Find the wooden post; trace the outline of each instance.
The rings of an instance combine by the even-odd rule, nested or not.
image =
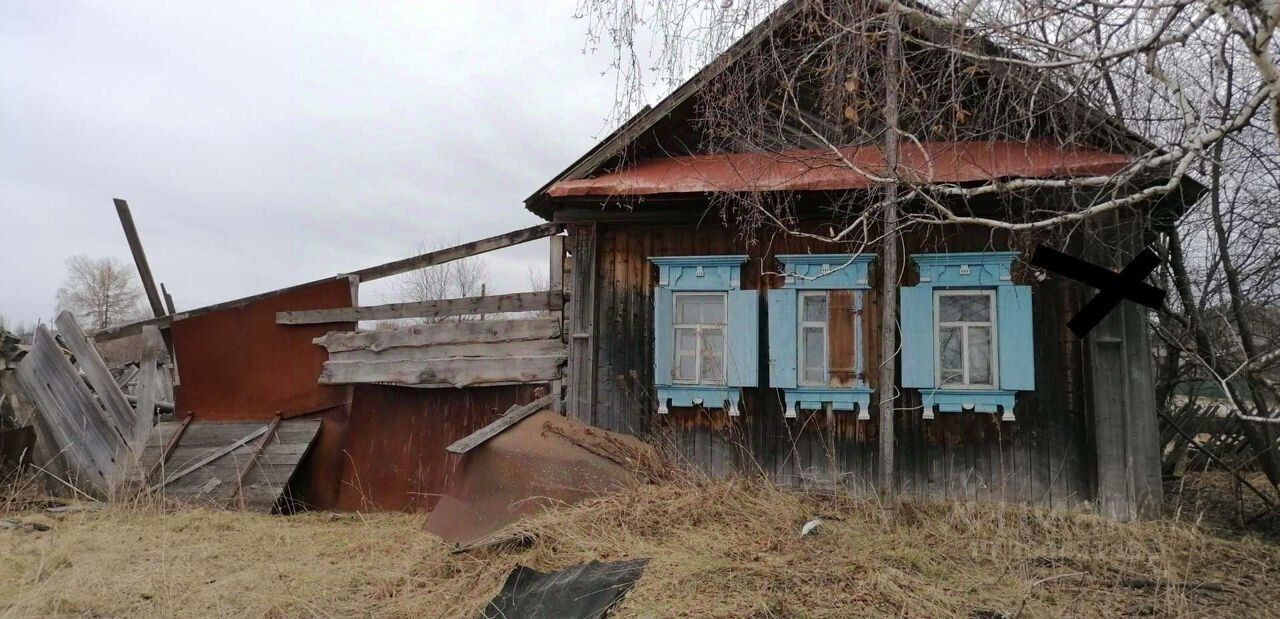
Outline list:
[[[176,310],[172,295],[167,290],[164,283],[161,283],[160,286],[162,295],[165,303],[166,309],[168,314],[175,314]]]
[[[883,238],[881,255],[882,273],[880,284],[881,330],[881,357],[879,379],[878,425],[882,504],[891,511],[895,500],[895,461],[894,412],[897,378],[896,366],[898,353],[897,332],[898,292],[901,276],[899,254],[900,236],[897,205],[898,187],[896,181],[898,161],[898,104],[900,48],[899,18],[895,11],[889,11],[885,71],[885,118],[887,127],[885,149],[885,160],[892,180],[885,186],[882,218]]]
[[[594,352],[594,313],[597,236],[599,230],[595,224],[572,225],[574,240],[573,284],[571,289],[572,307],[568,317],[569,346],[568,375],[568,416],[591,425],[595,417],[596,394]]]
[[[114,203],[127,240],[154,316],[158,317],[166,315],[165,308],[151,271],[137,230],[128,205],[124,199],[115,198]]]
[[[562,291],[564,282],[563,266],[564,262],[564,243],[565,237],[561,235],[549,237],[549,269],[548,290],[555,291]],[[563,413],[563,379],[551,380],[550,387],[551,393],[554,397],[551,406],[552,410],[557,413]],[[564,312],[562,307],[559,314],[563,326]],[[565,341],[562,328],[561,341]]]

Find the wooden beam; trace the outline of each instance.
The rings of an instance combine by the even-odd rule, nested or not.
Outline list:
[[[238,509],[242,510],[246,508],[243,490],[250,471],[255,465],[268,445],[274,437],[283,419],[282,414],[277,414],[265,433],[261,438],[240,470],[237,476],[237,481],[232,502]]]
[[[523,405],[514,406],[498,419],[477,431],[449,445],[446,449],[450,453],[464,454],[494,437],[531,415],[553,405],[557,395],[549,394],[530,403]]]
[[[160,285],[162,296],[163,296],[166,308],[168,314],[176,314],[176,309],[172,295],[168,291],[163,281]]]
[[[162,366],[161,351],[162,345],[157,327],[149,326],[143,328],[143,349],[140,362],[140,375],[135,392],[138,398],[136,403],[134,432],[128,438],[130,444],[134,449],[134,458],[139,458],[153,427],[157,396],[158,383],[161,379]]]
[[[124,199],[115,198],[114,202],[117,212],[154,316],[159,317],[167,314],[161,297],[150,268],[137,230],[128,205]]]
[[[561,331],[560,319],[556,317],[493,321],[471,321],[416,325],[392,330],[359,331],[355,332],[331,332],[321,337],[313,339],[313,343],[324,347],[331,353],[362,350],[376,352],[405,347],[423,347],[474,343],[497,344],[529,340],[560,339]]]
[[[547,223],[535,226],[408,258],[360,270],[353,273],[363,282],[375,280],[464,258],[558,234],[564,230],[563,224]]]
[[[353,281],[353,276],[345,275],[321,279],[242,298],[224,302],[187,311],[177,314],[158,317],[99,330],[92,335],[93,339],[98,342],[108,341],[140,334],[144,326],[168,327],[173,321],[244,306],[260,300],[306,288],[337,279]]]
[[[549,257],[548,290],[555,291],[563,291],[564,285],[565,236],[557,235],[549,238]],[[563,378],[558,378],[550,383],[550,391],[553,396],[552,409],[557,413],[563,413],[563,398],[562,394],[563,388]],[[563,324],[564,313],[560,312],[556,317],[558,324]],[[565,339],[562,335],[558,342],[564,347]]]
[[[549,356],[498,358],[483,357],[435,359],[416,361],[351,361],[331,360],[325,363],[318,382],[324,384],[388,383],[407,385],[428,385],[459,388],[477,385],[544,383],[558,378],[565,356]]]
[[[276,324],[297,325],[422,317],[426,318],[493,313],[551,310],[560,310],[563,306],[563,294],[559,292],[541,291],[488,296],[473,297],[409,303],[401,303],[360,307],[278,312]]]
[[[184,433],[193,420],[194,416],[187,416],[165,443],[158,460],[148,471],[144,481],[151,479],[158,472],[162,469],[177,446],[179,444]]]
[[[595,282],[597,271],[597,246],[598,226],[594,224],[574,225],[572,232],[574,247],[571,293],[572,303],[566,317],[570,336],[568,365],[567,416],[589,425],[593,423],[596,400],[595,335]]]

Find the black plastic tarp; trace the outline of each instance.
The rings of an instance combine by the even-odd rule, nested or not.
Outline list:
[[[590,619],[604,617],[607,611],[620,600],[642,575],[648,559],[607,563],[595,562],[573,566],[556,572],[542,573],[524,566],[517,566],[509,575],[501,591],[486,607],[482,616],[486,619],[527,619],[544,618],[567,619],[575,618]]]

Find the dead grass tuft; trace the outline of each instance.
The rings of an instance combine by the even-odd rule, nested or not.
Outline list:
[[[495,594],[507,572],[519,562],[545,571],[591,560],[652,559],[642,580],[618,611],[621,616],[1014,616],[1111,616],[1124,614],[1222,616],[1265,616],[1280,613],[1280,585],[1272,583],[1280,558],[1279,547],[1249,535],[1227,539],[1190,524],[1170,522],[1119,524],[1091,516],[977,504],[920,504],[903,506],[892,524],[875,501],[805,494],[757,481],[675,481],[649,485],[541,515],[517,525],[535,540],[527,549],[497,548],[452,556],[445,545],[419,530],[420,517],[402,514],[269,516],[140,504],[52,516],[32,509],[6,514],[2,518],[46,522],[51,531],[0,531],[0,611],[16,616],[67,614],[122,616],[284,616],[307,615],[472,616]],[[816,517],[825,521],[813,535],[799,538],[801,524]]]

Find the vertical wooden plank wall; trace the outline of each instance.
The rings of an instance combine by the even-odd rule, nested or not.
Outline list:
[[[647,259],[654,256],[749,254],[743,273],[743,288],[764,290],[781,284],[773,254],[853,251],[848,248],[778,236],[745,247],[737,232],[714,224],[693,225],[599,224],[594,233],[595,292],[590,317],[570,311],[571,335],[579,326],[593,328],[594,382],[576,370],[587,363],[587,350],[570,348],[570,414],[578,393],[579,416],[603,428],[645,436],[712,476],[738,472],[764,475],[786,484],[821,486],[839,485],[858,492],[875,490],[878,430],[874,410],[869,421],[857,421],[854,413],[805,411],[795,420],[784,419],[779,392],[767,387],[768,371],[762,359],[761,388],[746,390],[741,418],[731,419],[721,410],[673,408],[668,416],[657,417],[652,374],[652,292],[656,276]],[[1000,423],[998,416],[986,414],[941,414],[933,421],[922,420],[917,393],[908,389],[899,400],[895,424],[899,491],[910,496],[967,500],[998,500],[1067,508],[1095,497],[1090,415],[1082,393],[1083,349],[1064,324],[1082,302],[1076,285],[1054,278],[1034,284],[1033,299],[1037,391],[1019,396],[1015,422]],[[987,230],[907,237],[907,253],[1004,250]],[[877,298],[873,287],[862,298],[863,368],[873,389],[879,363]],[[580,290],[588,264],[575,264],[574,291]],[[575,240],[575,261],[590,254]],[[760,340],[764,341],[768,315],[762,315]],[[574,293],[574,305],[585,299]],[[1015,267],[1015,280],[1025,279]],[[873,262],[872,278],[879,277]]]

